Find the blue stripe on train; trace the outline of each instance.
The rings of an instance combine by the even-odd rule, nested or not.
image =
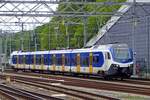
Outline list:
[[[76,67],[77,65],[77,53],[68,53],[66,54],[65,55],[65,66],[70,66],[74,67],[72,66]],[[104,63],[104,57],[102,52],[94,52],[93,55],[93,62],[92,66],[95,67],[102,67],[102,66]],[[81,67],[89,67],[89,60],[90,56],[89,58],[90,53],[89,52],[87,53],[80,53],[80,63]],[[52,65],[52,55],[50,54],[44,54],[44,65]],[[29,64],[33,64],[34,58],[34,56],[32,55],[26,55],[25,59],[25,63],[29,65]],[[56,65],[61,65],[62,61],[62,54],[56,54],[56,63],[57,61]],[[36,64],[39,64],[37,65],[41,64],[41,55],[37,54],[39,55],[36,55]],[[17,63],[16,58],[16,56],[13,56],[12,59],[13,64],[16,64]],[[20,60],[24,57],[23,56],[19,56],[20,61],[19,59],[20,64],[21,64]]]

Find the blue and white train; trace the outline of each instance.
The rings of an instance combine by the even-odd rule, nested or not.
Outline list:
[[[23,70],[40,71],[59,72],[65,72],[77,74],[95,74],[100,75],[103,77],[113,77],[128,78],[132,75],[133,65],[133,54],[131,49],[125,44],[109,44],[107,45],[103,45],[97,46],[99,45],[94,46],[91,48],[79,49],[59,50],[44,51],[26,52],[16,51],[12,52],[12,53],[10,57],[10,65],[16,70]]]

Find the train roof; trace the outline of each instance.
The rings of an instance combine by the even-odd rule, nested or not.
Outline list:
[[[43,51],[39,51],[27,52],[19,51],[15,51],[10,55],[27,55],[32,54],[30,55],[39,54],[58,54],[65,53],[63,54],[70,53],[76,53],[81,52],[79,53],[86,52],[94,52],[103,51],[107,51],[110,49],[108,48],[119,46],[128,46],[125,44],[110,44],[106,45],[96,45],[90,48],[75,49],[61,50],[57,50]]]

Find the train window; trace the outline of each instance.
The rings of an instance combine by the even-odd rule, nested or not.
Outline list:
[[[26,55],[25,58],[25,64],[30,64],[29,59],[30,61],[29,56],[30,55]]]
[[[45,54],[44,57],[44,65],[50,65],[51,64],[50,59],[50,57],[51,59],[50,54]]]
[[[25,64],[26,56],[24,54],[23,59],[23,64]]]
[[[108,52],[106,52],[105,57],[106,55],[106,59],[112,59],[110,57],[110,53]]]
[[[34,55],[31,55],[30,58],[31,59],[30,64],[34,64]]]
[[[39,65],[41,64],[41,55],[36,55],[36,64]]]
[[[93,55],[93,61],[96,65],[99,61],[99,55]]]
[[[76,53],[72,53],[71,55],[70,53],[70,60],[71,62],[70,61],[71,66],[76,66],[77,64],[77,54]]]
[[[108,59],[112,59],[110,57],[110,53],[108,51],[107,53]]]
[[[50,65],[54,64],[53,63],[53,55],[50,54]]]
[[[32,64],[32,62],[31,55],[27,55],[28,64]]]
[[[19,55],[19,64],[23,64],[23,55]]]
[[[45,56],[41,55],[41,64],[44,64],[44,57]]]
[[[70,54],[65,54],[65,64],[66,66],[70,66]]]
[[[89,67],[89,53],[81,53],[80,56],[80,62],[81,66],[88,67]]]
[[[54,55],[52,55],[52,59],[50,60],[52,60],[52,64],[56,64],[56,56]]]
[[[92,63],[93,67],[101,67],[103,65],[104,61],[104,57],[102,52],[94,52],[93,55],[93,65]]]
[[[65,56],[66,55],[62,54],[62,65],[65,65]]]
[[[62,65],[62,54],[56,54],[56,65]]]
[[[17,64],[17,55],[13,55],[12,60],[13,64]]]

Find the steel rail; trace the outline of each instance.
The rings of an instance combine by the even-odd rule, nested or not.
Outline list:
[[[9,94],[14,95],[19,97],[29,99],[35,100],[39,99],[37,100],[42,100],[43,98],[37,96],[26,92],[24,91],[19,90],[12,87],[6,86],[8,85],[0,84],[0,90]]]
[[[106,90],[119,91],[133,93],[139,94],[150,95],[150,87],[136,86],[135,84],[134,86],[126,84],[126,85],[123,84],[119,82],[114,82],[116,83],[109,81],[111,82],[105,81],[95,81],[88,79],[73,78],[63,77],[64,76],[60,77],[47,75],[47,77],[50,77],[51,79],[55,78],[53,79],[59,79],[63,80],[62,79],[66,81],[62,82],[59,82],[65,85],[79,86],[84,87],[90,88],[101,89]],[[46,78],[36,78],[36,81],[49,82],[56,82],[55,80],[50,80]],[[34,79],[30,77],[30,80],[32,80]],[[30,73],[30,76],[34,76],[36,75],[31,75]],[[41,74],[38,76],[42,76]],[[20,78],[22,79],[21,76]],[[27,74],[29,74],[28,72]]]
[[[3,95],[6,99],[15,100],[16,100],[16,97],[14,95],[8,94],[8,93],[3,91],[3,90],[0,89],[0,94]]]
[[[87,92],[74,89],[72,89],[68,88],[55,85],[47,84],[49,83],[40,82],[36,81],[32,79],[33,80],[23,79],[18,79],[18,78],[14,81],[18,82],[31,85],[43,88],[54,91],[59,92],[73,96],[78,97],[82,99],[91,100],[95,100],[97,98],[112,100],[119,100],[116,98],[110,97],[108,96],[100,95],[92,93]]]
[[[2,84],[0,84],[0,90],[6,92],[10,94],[14,94],[14,95],[28,99],[37,100],[54,99],[53,100],[55,99],[56,100],[63,100],[55,97],[54,97],[42,94],[41,94],[34,92],[30,91],[17,88],[12,87]]]
[[[111,100],[119,100],[116,98],[111,97],[98,94],[93,93],[80,90],[74,89],[72,89],[65,87],[55,85],[49,84],[49,81],[39,79],[35,78],[23,77],[17,76],[11,75],[13,76],[8,76],[12,79],[10,80],[13,81],[21,83],[30,85],[42,88],[53,91],[62,93],[67,94],[71,96],[77,97],[82,99],[89,100],[94,100],[99,98],[100,100],[100,98]],[[4,79],[5,76],[2,75],[1,79],[2,78]],[[54,82],[53,80],[52,82]]]

